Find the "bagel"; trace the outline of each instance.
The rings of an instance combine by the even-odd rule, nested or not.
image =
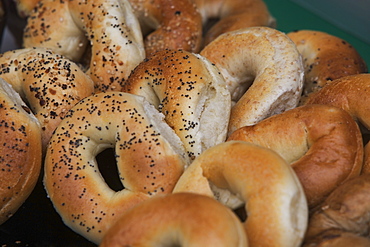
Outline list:
[[[0,77],[13,86],[14,90],[18,92],[26,103],[27,102],[34,114],[41,124],[42,132],[42,139],[43,147],[45,147],[56,127],[67,113],[70,108],[83,98],[91,95],[94,91],[94,85],[91,79],[82,71],[78,65],[63,57],[54,53],[48,49],[44,48],[25,48],[6,52],[0,55]]]
[[[191,0],[129,0],[133,8],[135,14],[140,22],[144,38],[145,51],[147,56],[156,51],[164,49],[180,49],[192,52],[199,52],[202,41],[202,22],[200,14]]]
[[[16,3],[16,7],[18,15],[22,18],[25,18],[29,16],[34,8],[35,8],[37,4],[40,0],[12,0]]]
[[[192,162],[180,178],[175,186],[174,193],[185,192],[192,192],[216,198],[224,204],[232,208],[237,207],[245,203],[247,218],[243,224],[250,246],[299,246],[303,239],[307,224],[307,204],[302,187],[297,177],[289,165],[274,151],[249,143],[241,141],[229,141],[217,145],[206,150]]]
[[[296,107],[299,102],[303,85],[303,75],[304,71],[303,64],[301,57],[293,42],[283,33],[275,29],[267,27],[251,27],[221,35],[202,50],[200,54],[214,63],[226,80],[227,86],[232,96],[233,102],[236,102],[231,111],[229,130],[230,133],[243,126],[255,124],[265,118],[292,108]]]
[[[255,125],[242,127],[233,133],[227,140],[240,140],[249,142],[266,147],[270,148],[282,156],[292,167],[300,180],[305,192],[310,210],[321,203],[334,189],[347,180],[360,174],[362,168],[363,156],[363,146],[361,133],[357,124],[348,113],[341,109],[336,107],[324,105],[304,105],[271,117],[260,122]]]
[[[336,79],[345,76],[367,72],[367,65],[355,48],[351,44],[340,38],[325,32],[310,30],[298,30],[287,34],[290,39],[296,44],[297,48],[302,55],[304,61],[305,73],[303,99],[311,93],[319,90],[327,84]]]
[[[370,174],[365,174],[347,181],[334,190],[325,200],[319,209],[311,216],[308,227],[305,240],[306,246],[348,246],[348,244],[355,246],[369,246],[370,242],[369,235],[369,223],[370,219],[369,215],[370,205],[370,198],[369,194],[370,186]]]
[[[230,94],[226,88],[224,79],[220,74],[218,69],[206,59],[198,54],[177,50],[163,50],[154,53],[136,67],[130,76],[124,88],[125,92],[143,96],[152,104],[165,115],[165,120],[173,129],[183,142],[187,151],[189,157],[193,159],[206,149],[214,145],[225,141],[230,113],[231,101]]]
[[[369,174],[370,172],[370,143],[369,141],[365,144],[364,149],[364,159],[362,171],[362,174]]]
[[[57,128],[48,145],[45,160],[45,171],[44,182],[45,188],[55,208],[66,225],[87,239],[98,244],[106,232],[120,214],[142,201],[156,195],[171,193],[187,162],[185,152],[180,139],[167,124],[163,122],[163,115],[159,114],[143,97],[131,94],[119,92],[106,92],[92,95],[82,100],[72,108]],[[104,180],[99,171],[95,156],[107,148],[114,148],[118,171],[120,180],[124,188],[118,191],[111,189]]]
[[[205,26],[204,45],[208,44],[220,35],[227,32],[254,26],[263,26],[276,27],[276,20],[270,13],[267,6],[263,0],[193,0],[199,10],[202,17],[203,26]],[[216,20],[216,22],[212,24],[212,20]],[[210,28],[206,28],[207,26],[211,26]]]
[[[346,111],[358,122],[364,127],[368,130],[370,130],[370,100],[368,96],[368,92],[370,91],[370,74],[366,73],[362,73],[364,74],[359,74],[341,77],[333,81],[317,92],[309,95],[305,103],[306,105],[313,104],[322,104],[334,106],[338,107]]]
[[[75,62],[79,62],[86,49],[88,41],[90,41],[91,47],[91,58],[89,63],[87,72],[95,83],[97,92],[112,91],[120,91],[122,85],[127,78],[133,68],[137,66],[145,57],[144,44],[140,26],[128,0],[96,0],[92,2],[83,0],[72,1],[48,0],[41,0],[37,5],[35,9],[27,19],[27,24],[24,30],[23,42],[24,47],[46,47],[52,49],[55,53],[60,54]]]
[[[225,247],[223,246],[237,247],[248,246],[247,238],[244,231],[242,224],[236,216],[231,210],[215,200],[206,196],[193,193],[176,193],[149,199],[121,215],[119,219],[108,231],[99,247],[130,246],[145,246],[149,247],[154,246],[204,246]]]
[[[0,225],[9,219],[20,207],[29,196],[33,190],[40,174],[42,158],[41,131],[39,123],[30,110],[11,86],[2,79],[0,79],[0,140],[1,144],[0,151],[0,178],[1,182],[0,193]]]

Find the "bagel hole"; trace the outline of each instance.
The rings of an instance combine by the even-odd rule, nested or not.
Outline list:
[[[245,222],[247,218],[247,213],[245,209],[245,205],[243,205],[233,210],[234,212],[237,216],[242,222]]]
[[[107,185],[113,190],[117,192],[123,190],[124,186],[120,180],[118,171],[117,164],[115,157],[115,152],[114,148],[108,148],[100,152],[96,157],[96,159],[98,166],[100,172]]]

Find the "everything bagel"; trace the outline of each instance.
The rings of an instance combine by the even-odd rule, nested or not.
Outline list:
[[[171,193],[187,162],[185,152],[180,140],[163,120],[163,116],[140,96],[118,92],[106,92],[92,95],[79,102],[62,121],[56,130],[49,143],[45,159],[45,168],[44,185],[50,199],[66,225],[89,240],[98,244],[106,232],[120,214],[137,204],[155,195]],[[119,178],[125,188],[115,192],[105,182],[99,171],[95,155],[108,148],[114,148]]]

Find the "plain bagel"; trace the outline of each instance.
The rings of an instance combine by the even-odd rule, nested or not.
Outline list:
[[[247,216],[244,226],[250,246],[287,246],[299,246],[303,239],[307,224],[308,212],[306,199],[299,180],[289,165],[275,152],[266,148],[242,141],[229,141],[217,145],[206,150],[192,162],[180,178],[175,187],[174,193],[185,192],[191,192],[206,195],[217,199],[224,204],[232,208],[244,205]]]
[[[82,100],[73,107],[57,128],[49,143],[45,159],[45,169],[44,184],[49,197],[65,224],[78,233],[94,243],[99,243],[106,232],[120,214],[137,204],[155,195],[171,193],[187,162],[185,152],[180,139],[163,120],[163,116],[141,96],[119,92],[107,92],[93,95]],[[101,175],[95,156],[107,148],[114,148],[117,165],[119,179],[124,188],[117,191],[110,188]]]
[[[370,101],[369,97],[370,87],[370,74],[366,73],[351,75],[342,77],[332,81],[332,82],[317,92],[309,95],[305,103],[306,105],[313,104],[322,104],[334,106],[338,107],[346,111],[357,121],[369,131],[370,129]]]
[[[253,27],[226,33],[221,35],[203,49],[200,54],[210,60],[218,68],[225,79],[233,101],[236,102],[231,111],[229,130],[230,133],[243,126],[252,125],[266,118],[297,106],[302,93],[304,71],[303,62],[299,53],[294,43],[283,33],[275,29],[267,27]]]
[[[227,247],[248,247],[248,242],[243,227],[240,221],[237,217],[230,209],[213,199],[199,194],[191,193],[176,193],[149,199],[121,215],[115,224],[109,229],[100,246],[101,247],[136,246],[146,247],[159,246],[189,246],[193,247],[198,246]]]
[[[29,196],[33,190],[40,174],[42,163],[41,127],[38,121],[16,91],[6,82],[0,78],[0,142],[1,146],[0,151],[0,178],[1,182],[0,193],[0,225],[9,219],[19,208]]]
[[[340,247],[353,246],[364,247],[369,246],[370,242],[369,235],[369,225],[370,219],[369,215],[370,205],[370,198],[369,194],[370,186],[370,174],[365,174],[347,181],[334,190],[325,200],[318,210],[311,216],[306,235],[304,247]]]
[[[357,124],[349,114],[343,110],[334,106],[320,105],[304,105],[290,110],[266,119],[252,126],[246,126],[239,129],[232,134],[228,140],[240,140],[245,141],[270,148],[282,156],[293,168],[301,182],[305,192],[310,210],[321,203],[334,189],[347,180],[360,174],[362,168],[363,156],[363,146],[361,133]]]

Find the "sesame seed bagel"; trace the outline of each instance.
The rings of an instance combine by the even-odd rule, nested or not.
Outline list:
[[[86,46],[89,40],[91,47],[91,57],[87,72],[95,83],[97,91],[120,91],[122,85],[127,78],[133,68],[144,59],[145,55],[143,39],[139,23],[134,13],[128,0],[99,0],[91,1],[81,0],[73,1],[69,0],[65,1],[55,0],[41,0],[27,20],[27,24],[24,31],[24,47],[46,47],[50,48],[55,52],[65,56],[75,62],[79,62],[86,49]]]
[[[308,213],[307,204],[301,184],[291,167],[275,152],[266,148],[242,141],[232,141],[222,143],[204,151],[185,171],[176,185],[173,193],[186,192],[193,192],[216,198],[229,207],[241,205],[229,205],[230,194],[245,204],[247,219],[243,224],[250,246],[299,246],[303,239],[307,224]]]
[[[79,102],[62,121],[56,130],[49,143],[45,160],[45,171],[44,182],[46,190],[55,208],[67,226],[94,243],[99,243],[109,227],[114,223],[118,216],[138,203],[158,194],[166,194],[171,193],[187,162],[185,152],[181,142],[170,127],[163,121],[163,116],[141,96],[119,92],[106,92],[92,95]],[[96,157],[101,152],[108,148],[114,148],[119,178],[125,189],[115,191],[109,187],[100,173]]]
[[[275,29],[267,27],[253,27],[226,33],[221,35],[202,50],[200,54],[210,60],[220,71],[225,79],[233,101],[236,102],[231,111],[229,130],[230,133],[243,126],[255,124],[265,118],[292,108],[296,107],[300,99],[303,86],[303,75],[304,71],[302,59],[294,43],[283,33]]]
[[[78,65],[63,57],[54,53],[50,50],[45,48],[26,48],[6,52],[0,55],[0,77],[12,85],[15,90],[19,93],[25,102],[27,102],[34,114],[41,124],[42,132],[42,141],[44,149],[54,130],[67,113],[69,109],[82,99],[91,95],[94,91],[94,85],[92,81],[81,69]]]
[[[342,77],[332,81],[331,83],[326,85],[325,87],[318,91],[309,95],[305,104],[322,104],[335,106],[340,108],[348,112],[353,118],[364,126],[368,130],[370,130],[370,101],[369,97],[370,85],[370,74],[366,73],[361,73],[363,74],[358,74],[347,76]]]
[[[240,221],[230,209],[213,199],[199,194],[191,193],[176,193],[149,199],[124,213],[116,223],[112,226],[104,237],[100,247],[131,246],[151,247],[154,246],[177,246],[200,247],[204,246],[223,247],[227,246],[232,247],[239,247],[248,246],[247,238]]]
[[[196,157],[206,149],[214,145],[225,141],[230,113],[231,102],[230,95],[225,85],[225,82],[218,69],[206,59],[198,54],[177,50],[164,50],[154,53],[136,67],[127,81],[125,92],[143,96],[165,115],[165,120],[174,130],[183,142],[190,158]]]
[[[330,34],[323,32],[311,30],[299,30],[287,34],[290,39],[296,44],[297,48],[302,55],[304,60],[305,73],[303,99],[311,93],[319,90],[327,84],[336,79],[345,76],[367,72],[367,67],[364,60],[352,45],[340,38]]]
[[[249,142],[266,147],[270,148],[282,156],[293,168],[304,188],[309,207],[313,208],[323,201],[334,189],[347,180],[360,174],[362,168],[363,156],[363,146],[361,133],[357,124],[349,114],[340,108],[324,105],[307,105],[295,108],[268,118],[252,126],[246,126],[239,129],[232,134],[228,140],[240,140]]]
[[[28,197],[34,189],[40,173],[42,161],[41,128],[38,121],[19,96],[9,84],[0,78],[0,173],[0,179],[1,183],[0,190],[0,224],[4,223],[15,213]]]
[[[156,51],[164,49],[180,49],[192,52],[199,52],[202,40],[202,22],[200,14],[191,0],[129,0],[133,8],[135,14],[140,22],[144,37],[145,37],[144,42],[147,56]]]
[[[275,18],[271,16],[266,4],[263,0],[193,0],[201,14],[204,26],[207,27],[208,22],[212,20],[216,20],[216,22],[211,24],[211,27],[207,30],[205,30],[204,45],[208,44],[220,35],[227,32],[254,26],[264,26],[275,27],[276,23]]]

